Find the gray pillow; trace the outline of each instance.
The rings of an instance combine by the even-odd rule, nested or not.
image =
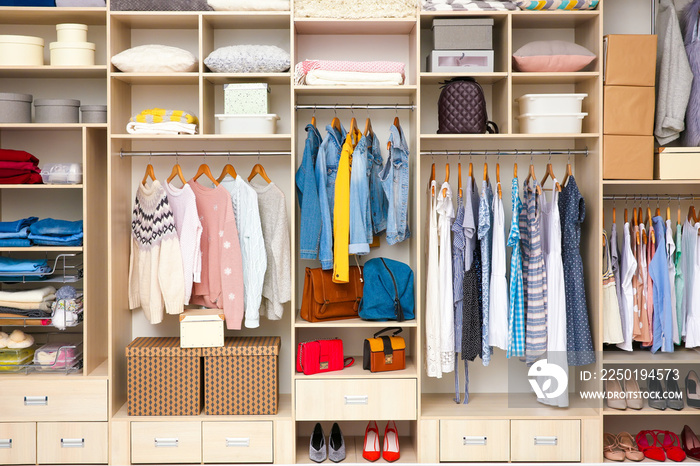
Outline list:
[[[238,45],[234,46],[228,46],[219,48],[214,51],[204,60],[204,64],[213,72],[230,73],[270,73],[287,71],[290,67],[290,54],[277,46],[259,45]]]
[[[596,59],[596,55],[584,47],[571,42],[556,40],[538,41],[531,42],[523,46],[515,52],[513,56],[514,62],[514,68],[519,71],[528,72],[576,72],[582,70]]]
[[[210,11],[213,9],[208,5],[206,0],[111,0],[110,5],[110,9],[116,11]]]

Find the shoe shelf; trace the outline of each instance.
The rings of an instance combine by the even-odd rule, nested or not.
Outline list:
[[[360,464],[372,464],[372,462],[365,460],[362,455],[364,443],[364,436],[344,436],[346,451],[346,459],[341,463]],[[409,437],[399,437],[400,457],[395,463],[417,463],[416,447],[413,439]],[[309,437],[298,437],[296,443],[296,464],[307,464],[311,463],[309,456]],[[373,464],[382,463],[389,463],[382,457]],[[380,432],[380,442],[383,442],[383,432]],[[328,443],[326,438],[326,444]]]
[[[661,363],[666,364],[697,364],[700,360],[700,352],[692,349],[678,348],[672,353],[667,353],[657,352],[655,355],[648,351],[634,351],[630,352],[620,351],[603,351],[603,364],[607,365],[614,364],[657,364]]]
[[[603,416],[626,416],[628,415],[639,416],[700,416],[700,409],[693,408],[686,405],[682,410],[676,410],[668,408],[663,410],[652,408],[645,404],[645,405],[641,410],[637,410],[629,408],[624,410],[613,409],[605,406],[603,410]]]
[[[660,462],[653,460],[651,460],[647,458],[645,458],[645,459],[639,462],[635,462],[627,460],[624,461],[624,463],[638,464],[643,463],[652,463],[657,464]],[[699,463],[700,461],[687,457],[684,461],[680,462],[683,463]],[[619,464],[622,462],[614,461],[615,460],[604,459],[603,463],[614,463]]]

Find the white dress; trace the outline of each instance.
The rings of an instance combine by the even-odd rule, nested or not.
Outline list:
[[[427,195],[430,200],[428,236],[428,243],[427,247],[428,261],[426,292],[426,356],[427,376],[441,378],[442,374],[440,337],[441,329],[438,296],[439,273],[438,268],[438,248],[437,201],[436,196],[432,195],[432,191],[437,191],[436,183],[433,179]]]
[[[696,245],[694,253],[693,262],[694,275],[693,275],[692,298],[687,309],[686,324],[686,348],[692,348],[700,346],[700,244],[697,244],[700,240],[697,235],[698,227],[700,224],[695,224],[693,228],[695,231]]]
[[[676,249],[674,241],[674,233],[671,224],[671,219],[666,219],[666,231],[665,235],[666,243],[666,250],[667,266],[669,278],[671,300],[672,306],[672,315],[673,321],[672,325],[673,329],[673,340],[674,344],[680,344],[680,339],[677,321],[676,297],[675,282],[676,268],[675,270],[674,254]]]
[[[682,234],[682,245],[681,266],[684,279],[683,298],[681,306],[681,320],[684,324],[681,334],[682,338],[686,336],[687,329],[686,327],[687,317],[690,313],[692,304],[694,285],[693,287],[695,274],[694,267],[697,238],[697,229],[687,218],[683,225]]]
[[[448,373],[454,370],[455,347],[454,349],[454,315],[452,253],[451,229],[455,214],[452,199],[452,192],[449,183],[445,182],[437,193],[438,239],[439,246],[438,267],[438,301],[440,320],[440,346],[442,373]]]
[[[621,260],[620,275],[623,301],[620,305],[623,311],[621,314],[624,321],[624,326],[623,341],[616,346],[624,351],[632,351],[633,334],[634,316],[634,292],[632,284],[632,279],[637,268],[637,262],[632,251],[630,226],[629,222],[625,222],[623,229],[623,246],[621,254]]]
[[[506,275],[505,217],[503,203],[496,193],[493,199],[493,230],[491,260],[491,277],[489,307],[489,342],[490,346],[507,350],[508,339],[509,290]]]

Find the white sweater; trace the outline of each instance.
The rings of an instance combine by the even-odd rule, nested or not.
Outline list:
[[[168,200],[173,213],[179,241],[183,266],[184,282],[184,304],[189,304],[193,286],[193,282],[199,283],[201,279],[201,241],[202,227],[198,214],[195,195],[190,186],[186,184],[180,189],[168,183],[164,186],[166,191]]]

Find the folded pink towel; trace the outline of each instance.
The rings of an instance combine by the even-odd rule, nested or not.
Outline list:
[[[385,61],[372,61],[366,62],[334,60],[306,60],[295,65],[295,79],[297,84],[304,84],[304,78],[310,71],[315,70],[350,72],[377,73],[398,73],[405,78],[405,64],[401,62]]]

